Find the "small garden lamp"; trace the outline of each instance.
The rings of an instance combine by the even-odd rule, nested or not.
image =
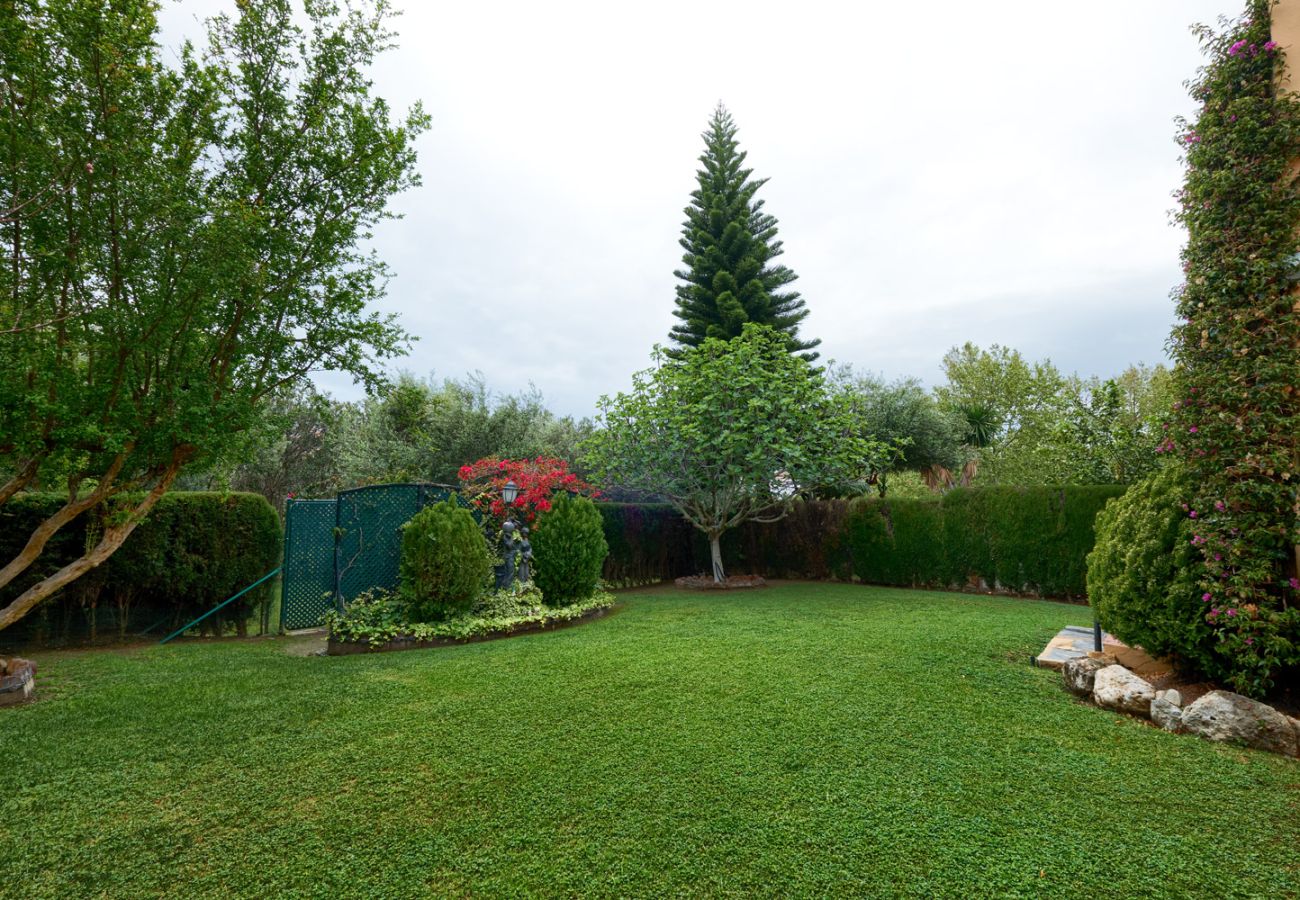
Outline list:
[[[507,507],[511,506],[514,502],[518,495],[518,486],[510,479],[502,488],[502,499]]]

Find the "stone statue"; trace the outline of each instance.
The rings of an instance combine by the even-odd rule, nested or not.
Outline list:
[[[531,565],[533,557],[528,527],[523,527],[521,540],[518,545],[519,558],[518,573],[518,578],[520,582],[525,584],[531,581]]]
[[[514,584],[520,551],[520,542],[515,538],[516,524],[512,521],[506,521],[502,527],[502,551],[503,562],[497,571],[497,590],[509,589]]]

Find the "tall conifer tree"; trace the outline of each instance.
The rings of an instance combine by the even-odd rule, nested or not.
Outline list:
[[[798,278],[791,269],[772,262],[784,252],[777,237],[777,219],[763,211],[764,200],[754,198],[767,179],[751,179],[752,169],[743,167],[747,154],[738,148],[735,122],[723,105],[719,103],[703,136],[706,147],[697,176],[698,188],[692,192],[682,232],[683,268],[674,273],[683,283],[677,286],[676,315],[681,321],[670,332],[675,356],[711,337],[729,339],[739,336],[747,321],[767,325],[786,335],[789,349],[812,362],[819,340],[801,341],[797,329],[808,313],[800,293],[785,289]]]

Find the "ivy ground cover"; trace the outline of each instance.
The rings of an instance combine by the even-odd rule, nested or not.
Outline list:
[[[1056,673],[1030,668],[1027,658],[1063,625],[1087,623],[1087,609],[1051,603],[839,585],[793,584],[735,596],[654,590],[623,595],[621,608],[606,619],[564,631],[423,652],[335,658],[292,657],[281,639],[63,655],[41,659],[42,702],[0,713],[0,896],[274,896],[867,894],[889,896],[1289,896],[1300,884],[1300,769],[1294,761],[1173,735],[1067,698]]]

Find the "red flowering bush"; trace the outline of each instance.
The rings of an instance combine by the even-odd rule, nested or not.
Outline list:
[[[532,523],[538,514],[552,509],[552,496],[559,491],[597,498],[598,491],[569,470],[566,460],[539,456],[534,459],[505,460],[494,457],[486,457],[461,468],[458,473],[462,497],[476,510],[500,524],[509,513],[526,524]],[[502,497],[503,488],[512,480],[518,488],[518,495],[508,511]]]

